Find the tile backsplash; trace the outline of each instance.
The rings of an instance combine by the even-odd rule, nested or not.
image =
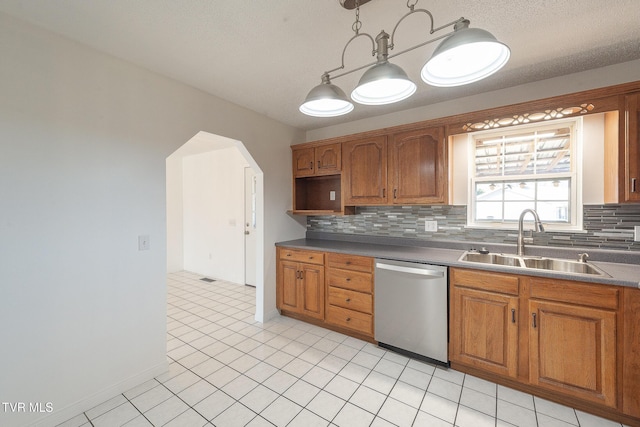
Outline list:
[[[427,206],[357,207],[355,215],[339,216],[310,216],[307,220],[307,230],[315,232],[409,238],[424,240],[430,239],[496,243],[517,243],[517,230],[505,230],[466,228],[467,206],[436,205]],[[619,204],[583,206],[583,220],[584,232],[555,232],[533,233],[533,244],[543,246],[574,247],[589,247],[605,249],[628,250],[640,251],[640,242],[634,242],[634,226],[640,226],[640,204],[625,205]],[[434,232],[425,231],[424,220],[437,220],[438,230]]]

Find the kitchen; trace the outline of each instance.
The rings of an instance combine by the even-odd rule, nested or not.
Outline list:
[[[4,372],[0,384],[9,385],[17,400],[38,399],[44,403],[55,396],[58,410],[90,396],[94,404],[121,381],[131,381],[155,374],[147,369],[165,364],[165,336],[163,327],[166,309],[164,290],[157,287],[165,281],[164,216],[164,164],[166,157],[197,132],[205,130],[243,141],[269,178],[265,180],[265,213],[264,260],[265,314],[275,311],[275,242],[303,237],[306,229],[284,212],[291,207],[290,145],[443,116],[521,102],[547,96],[639,80],[637,60],[629,57],[625,62],[539,82],[524,83],[516,90],[496,90],[489,95],[473,94],[462,100],[442,100],[435,113],[426,107],[396,115],[367,118],[303,132],[135,66],[8,15],[2,15],[2,57],[12,59],[3,65],[4,118],[10,118],[2,136],[8,153],[2,168],[14,188],[3,193],[3,281],[7,297],[3,302],[3,322],[16,327],[3,332],[3,339],[13,351],[3,356],[4,365],[17,367],[13,372]],[[151,251],[137,252],[137,235],[151,235]],[[114,347],[121,350],[118,361],[108,357]],[[93,366],[103,366],[102,374],[94,372]],[[38,358],[38,354],[51,354],[49,359]],[[114,167],[120,178],[112,180]],[[332,59],[322,59],[319,68]],[[50,281],[43,287],[42,277]]]

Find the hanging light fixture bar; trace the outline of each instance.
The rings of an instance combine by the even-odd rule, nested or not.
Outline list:
[[[443,40],[434,51],[430,59],[426,62],[421,71],[421,79],[432,86],[448,87],[463,85],[483,79],[498,71],[506,64],[510,56],[510,49],[485,30],[469,27],[470,21],[462,17],[445,25],[435,28],[433,16],[427,9],[415,9],[418,0],[413,3],[407,2],[407,6],[410,10],[396,24],[390,37],[383,29],[374,40],[368,33],[359,33],[362,24],[359,18],[360,0],[355,0],[356,19],[352,26],[355,35],[346,43],[342,53],[342,61],[340,66],[323,73],[320,84],[312,89],[300,107],[300,111],[307,115],[319,117],[332,117],[342,115],[352,111],[354,107],[341,89],[331,83],[331,78],[335,79],[363,69],[368,68],[351,94],[351,100],[366,105],[385,105],[406,99],[416,91],[416,86],[399,66],[388,62],[393,58],[437,41]],[[395,32],[402,21],[409,16],[419,12],[427,14],[430,20],[430,36],[453,25],[453,30],[391,55],[388,50],[393,50]],[[359,36],[368,37],[372,43],[372,55],[376,56],[376,61],[354,68],[331,77],[331,73],[344,69],[344,59],[347,47]]]

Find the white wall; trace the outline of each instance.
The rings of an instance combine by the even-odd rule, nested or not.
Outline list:
[[[308,131],[306,135],[306,141],[312,141],[377,129],[476,111],[534,100],[591,89],[640,80],[640,60],[636,60],[606,67],[595,69],[560,77],[533,82],[510,88],[484,93],[390,114],[377,116],[333,126],[316,129]]]
[[[304,228],[284,212],[291,207],[290,144],[301,140],[304,134],[260,115],[4,15],[0,13],[0,146],[0,315],[0,399],[4,402],[52,402],[54,413],[10,413],[0,408],[0,426],[15,426],[56,424],[150,377],[165,368],[166,253],[165,172],[167,156],[201,130],[242,141],[263,172],[265,236],[261,243],[264,247],[263,304],[256,310],[266,317],[275,314],[275,241],[304,236]],[[138,251],[138,235],[150,235],[151,251]]]
[[[167,272],[170,273],[184,270],[184,257],[183,206],[183,156],[179,155],[170,155],[166,160],[166,201],[167,223]]]
[[[183,202],[184,268],[189,271],[200,273],[208,277],[244,284],[244,169],[247,164],[237,148],[233,147],[189,156],[183,158]]]

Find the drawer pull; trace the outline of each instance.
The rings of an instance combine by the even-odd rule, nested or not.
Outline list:
[[[349,282],[351,281],[351,278],[346,278],[346,281]]]
[[[310,162],[310,169],[313,169],[313,162]]]
[[[313,258],[313,256],[310,256],[309,259],[312,260]]]
[[[352,300],[350,298],[346,298],[346,302],[348,303]]]
[[[346,265],[351,265],[351,261],[346,261]]]
[[[286,253],[288,254],[285,256],[290,257],[293,255],[291,253]]]

